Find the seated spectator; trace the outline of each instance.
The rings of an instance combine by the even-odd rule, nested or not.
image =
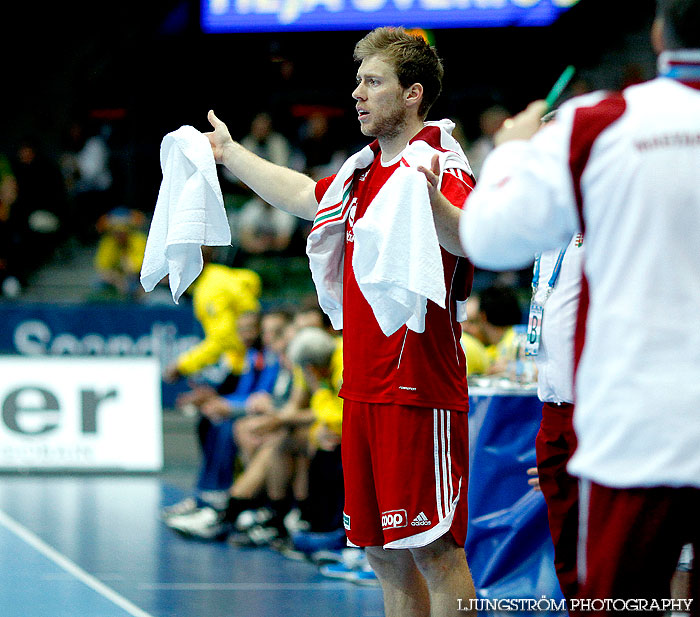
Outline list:
[[[274,386],[270,392],[260,392],[252,394],[246,401],[246,413],[252,417],[258,415],[273,413],[277,409],[287,403],[291,395],[293,384],[293,368],[287,360],[285,351],[296,330],[292,324],[292,315],[285,310],[271,310],[264,314],[261,321],[262,339],[264,347],[272,351],[278,357],[279,367]],[[243,420],[237,423],[239,435],[241,431],[240,427]]]
[[[139,212],[125,208],[116,208],[106,215],[98,222],[98,228],[101,233],[97,246],[94,264],[99,279],[98,286],[101,290],[113,292],[121,299],[138,299],[143,292],[140,282],[140,272],[142,266],[147,236],[140,228],[143,223],[143,217]]]
[[[63,178],[57,165],[40,151],[36,139],[27,136],[20,143],[12,163],[13,170],[17,183],[17,199],[12,209],[12,217],[15,227],[22,231],[24,249],[22,258],[28,270],[34,270],[50,258],[60,242],[66,238],[67,204]]]
[[[11,218],[12,209],[17,197],[17,181],[7,158],[0,154],[0,289],[3,297],[16,298],[21,290],[22,267],[21,250],[22,239]]]
[[[237,195],[234,202],[243,204],[239,207],[233,208],[229,213],[237,264],[244,264],[247,258],[254,255],[282,253],[289,247],[297,225],[296,218],[271,206],[256,196],[232,174],[225,168],[221,168],[223,191],[230,195]],[[248,134],[241,139],[242,145],[259,156],[277,165],[290,167],[292,150],[288,140],[274,129],[271,115],[266,112],[260,112],[253,117]]]
[[[190,498],[164,509],[163,514],[167,524],[179,532],[178,519],[204,508],[220,511],[227,505],[228,491],[233,480],[233,472],[238,448],[233,437],[233,425],[236,419],[245,413],[245,402],[252,394],[272,391],[279,367],[278,357],[270,350],[264,349],[260,336],[260,315],[254,312],[248,312],[239,316],[238,323],[239,335],[246,348],[246,365],[234,391],[223,396],[213,393],[199,405],[201,416],[198,428],[202,457],[194,498]]]
[[[215,262],[216,253],[214,247],[202,246],[204,266],[202,273],[187,291],[192,294],[194,312],[204,331],[204,340],[182,354],[164,370],[163,380],[170,384],[183,378],[197,375],[202,369],[222,361],[226,364],[229,372],[225,379],[216,386],[196,384],[188,391],[180,395],[175,403],[178,408],[198,413],[204,403],[219,396],[234,392],[246,365],[246,346],[240,335],[238,322],[242,314],[259,311],[259,298],[261,291],[261,279],[253,270],[231,268]],[[187,498],[179,503],[165,509],[164,517],[190,512],[202,504],[193,498]],[[197,433],[201,449],[203,448],[210,422],[204,415],[200,414]]]
[[[241,139],[241,145],[263,158],[277,165],[284,166],[288,166],[291,153],[290,145],[287,139],[279,133],[274,131],[272,117],[267,112],[260,112],[252,120],[249,133]]]
[[[477,296],[470,296],[467,301],[467,319],[461,323],[462,329],[461,343],[466,355],[467,365],[467,375],[481,375],[486,373],[489,369],[490,361],[486,347],[480,338],[479,333],[478,317],[479,313],[479,301]]]
[[[344,496],[340,448],[342,425],[343,401],[338,395],[343,375],[338,374],[337,363],[342,341],[335,339],[322,330],[310,328],[301,331],[292,344],[289,354],[292,361],[301,368],[311,395],[309,407],[315,417],[309,432],[309,452],[310,458],[308,498],[305,506],[305,519],[310,523],[310,531],[322,533],[342,529],[342,513]]]
[[[522,322],[522,313],[516,292],[511,287],[492,286],[482,291],[479,296],[479,308],[474,321],[467,323],[467,331],[484,345],[488,358],[488,366],[485,374],[504,374],[508,367],[508,362],[515,358],[515,347],[517,343],[514,326]]]
[[[305,160],[305,169],[307,174],[316,180],[336,173],[346,157],[344,152],[337,151],[337,141],[333,136],[330,130],[330,123],[327,115],[321,111],[312,112],[301,129],[300,144],[301,150]]]
[[[266,112],[260,112],[253,117],[248,132],[240,141],[242,145],[262,158],[280,166],[289,166],[291,154],[291,148],[288,140],[274,129],[271,115]],[[241,183],[237,177],[223,167],[222,172],[224,181],[243,188],[247,194],[253,193]]]
[[[73,211],[71,219],[74,232],[82,243],[87,244],[95,240],[95,224],[102,215],[108,212],[113,203],[112,188],[113,180],[111,168],[111,149],[107,141],[112,130],[106,125],[89,127],[87,122],[75,121],[69,127],[64,150],[60,158],[60,166]]]
[[[297,218],[274,207],[255,196],[244,204],[237,218],[238,240],[241,249],[246,253],[252,255],[282,253],[288,248],[297,225]]]
[[[277,338],[271,343],[271,347],[278,355],[280,366],[278,377],[281,383],[276,383],[271,393],[257,393],[248,398],[246,405],[247,415],[236,422],[234,426],[234,437],[239,447],[239,458],[244,470],[236,480],[235,491],[237,496],[254,495],[260,492],[265,483],[269,465],[268,454],[273,454],[274,448],[266,447],[278,437],[279,415],[293,415],[296,410],[308,407],[309,394],[297,368],[291,362],[287,353],[288,347],[298,331],[291,318],[278,332]],[[258,455],[261,450],[266,450],[267,454]]]
[[[492,105],[483,111],[479,117],[479,126],[481,133],[479,137],[473,142],[466,152],[471,168],[477,178],[478,178],[484,161],[487,156],[495,147],[494,141],[494,137],[496,133],[501,127],[504,121],[512,115],[506,109],[499,105]]]
[[[229,520],[233,521],[239,512],[248,507],[252,498],[264,487],[268,496],[273,516],[265,524],[233,537],[232,542],[237,545],[258,545],[274,540],[279,541],[288,537],[283,517],[290,511],[293,497],[299,505],[303,519],[309,523],[311,532],[326,532],[342,529],[342,510],[344,497],[340,451],[340,440],[342,424],[342,401],[338,396],[342,379],[337,368],[338,356],[342,357],[342,341],[319,328],[303,328],[294,336],[286,353],[295,370],[296,396],[291,403],[281,410],[267,427],[268,438],[251,463],[248,470],[232,485],[228,513]],[[253,468],[259,469],[265,475],[253,473]]]

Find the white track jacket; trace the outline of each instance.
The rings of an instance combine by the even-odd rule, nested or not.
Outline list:
[[[486,161],[478,185],[467,201],[461,223],[461,239],[473,264],[490,269],[512,269],[531,264],[535,253],[565,245],[576,231],[584,230],[586,248],[582,296],[589,298],[585,327],[576,333],[583,350],[576,377],[574,423],[579,446],[569,466],[571,473],[610,487],[667,486],[700,486],[700,89],[662,76],[614,95],[599,93],[574,99],[560,108],[557,119],[528,141],[509,142],[496,149]]]

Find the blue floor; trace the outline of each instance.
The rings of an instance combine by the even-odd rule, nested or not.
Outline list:
[[[291,561],[268,549],[237,549],[222,543],[203,543],[186,540],[171,532],[159,519],[159,508],[180,498],[180,492],[156,477],[84,476],[6,476],[0,476],[0,616],[5,617],[224,617],[318,617],[331,614],[335,617],[383,617],[381,590],[323,578],[313,564]]]

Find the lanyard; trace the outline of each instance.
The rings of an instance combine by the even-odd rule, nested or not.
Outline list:
[[[545,297],[540,306],[543,306],[551,294],[559,276],[564,256],[566,252],[566,246],[560,250],[552,273],[549,279]],[[535,295],[539,286],[540,265],[541,257],[539,253],[536,257],[533,270],[532,289],[532,301],[534,302]]]
[[[696,87],[700,82],[700,52],[697,50],[677,50],[673,51],[666,51],[661,54],[658,59],[658,72],[659,76],[676,80],[682,83]]]

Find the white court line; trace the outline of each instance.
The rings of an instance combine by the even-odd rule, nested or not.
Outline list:
[[[348,581],[339,582],[303,583],[266,583],[262,582],[252,583],[170,583],[156,584],[145,583],[137,585],[138,589],[151,591],[156,590],[191,591],[283,591],[309,590],[313,591],[338,590],[348,590]],[[364,587],[355,585],[351,588]],[[369,589],[373,586],[364,586]]]
[[[73,576],[98,593],[134,617],[154,617],[148,613],[142,610],[92,576],[66,557],[47,544],[32,532],[0,510],[0,524]]]

